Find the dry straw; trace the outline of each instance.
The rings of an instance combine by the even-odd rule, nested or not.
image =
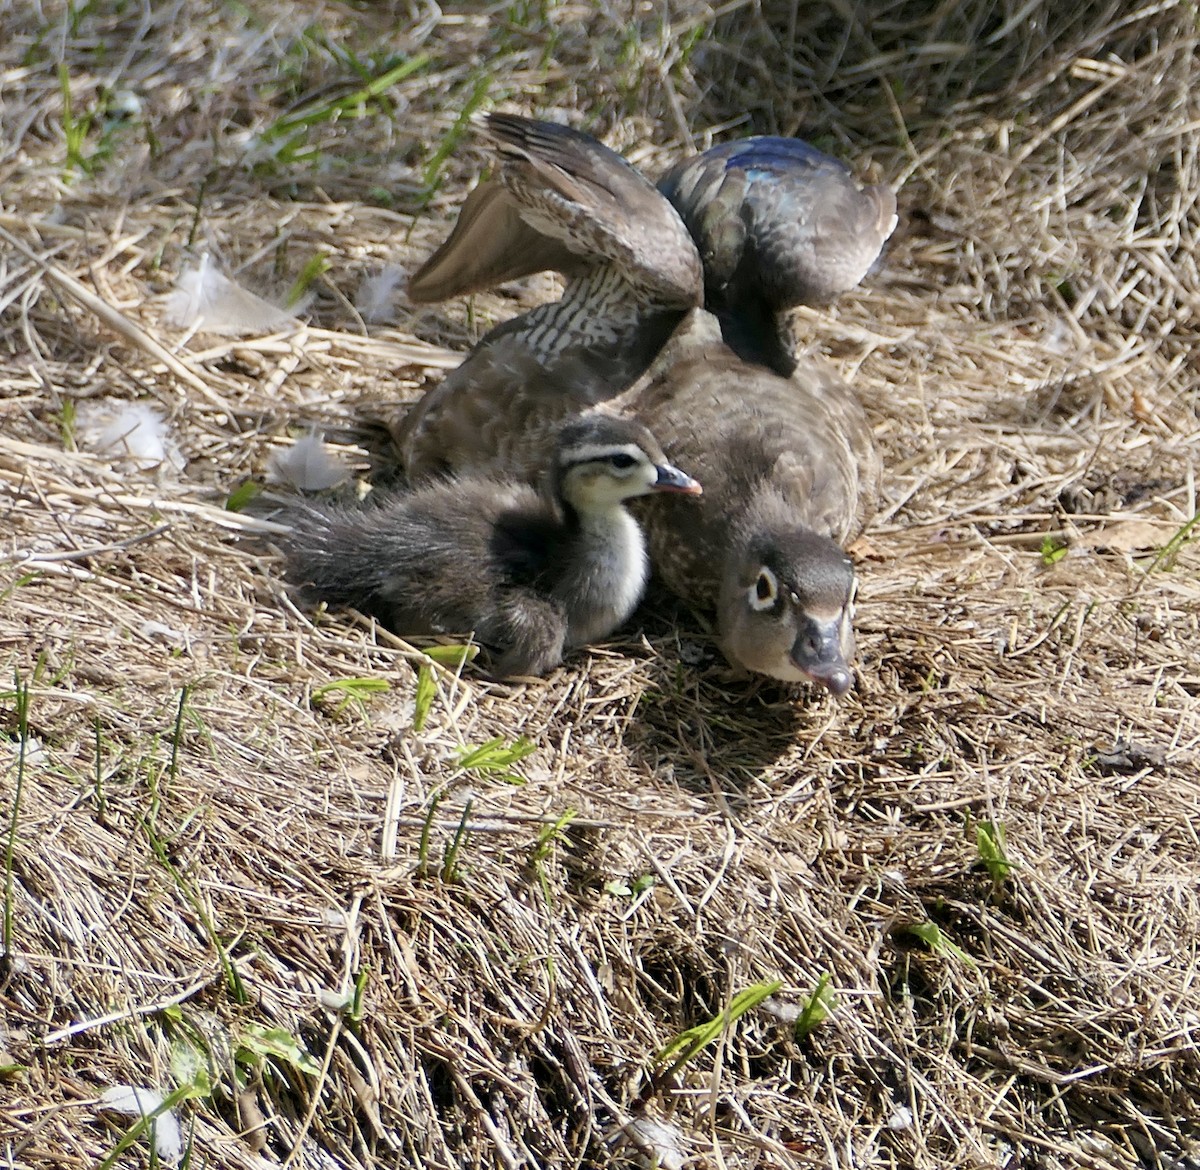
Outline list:
[[[0,1161],[13,1167],[138,1165],[153,1157],[133,1118],[97,1110],[102,1093],[169,1106],[198,1165],[599,1167],[634,1161],[728,1167],[1189,1167],[1200,1103],[1200,811],[1195,518],[1198,166],[1197,12],[1191,3],[754,4],[224,5],[215,2],[69,6],[51,1],[0,14],[0,832],[5,860],[0,1030]],[[798,131],[902,188],[903,225],[882,269],[859,294],[797,322],[806,344],[835,361],[867,401],[888,469],[880,517],[861,544],[860,689],[843,703],[728,677],[699,618],[660,598],[626,636],[529,685],[495,686],[352,619],[297,612],[280,584],[263,524],[222,506],[278,449],[319,428],[361,475],[386,476],[386,454],[365,425],[421,392],[484,328],[546,292],[546,283],[364,326],[355,291],[396,264],[412,268],[441,236],[481,159],[464,114],[486,104],[563,117],[602,135],[650,170],[721,135]],[[307,326],[267,338],[190,335],[163,323],[171,283],[200,254],[259,296],[308,292]],[[156,402],[188,461],[182,474],[136,472],[75,449],[72,404],[103,396]],[[669,1042],[725,1013],[714,1040],[680,1063]]]

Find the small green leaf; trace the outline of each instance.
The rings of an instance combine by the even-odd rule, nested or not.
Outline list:
[[[233,512],[242,512],[263,490],[260,484],[251,479],[247,479],[237,486],[229,495],[225,503],[225,510]]]
[[[553,822],[544,825],[538,834],[530,859],[536,864],[546,859],[551,853],[556,842],[562,835],[564,830],[578,815],[577,809],[569,808]]]
[[[350,678],[333,680],[314,689],[312,696],[313,703],[319,703],[332,696],[342,696],[334,708],[334,714],[340,714],[352,703],[365,711],[365,700],[375,694],[386,692],[391,688],[386,679],[368,678]]]
[[[905,928],[906,932],[912,935],[928,946],[931,951],[944,957],[956,959],[968,967],[976,967],[976,962],[969,954],[951,940],[935,922],[928,921],[911,924]]]
[[[1053,565],[1065,557],[1068,552],[1067,544],[1061,536],[1047,533],[1043,538],[1040,549],[1041,558],[1044,565],[1048,567]]]
[[[424,648],[423,652],[431,659],[440,665],[452,668],[456,668],[463,664],[473,661],[479,653],[479,647],[474,644],[448,644]]]
[[[528,756],[536,750],[536,745],[522,737],[510,743],[502,737],[495,737],[478,747],[460,749],[459,767],[465,771],[470,771],[515,784],[524,784],[524,779],[511,770],[511,766]]]
[[[798,1040],[804,1040],[822,1023],[827,1019],[837,1007],[837,1000],[830,987],[831,977],[828,973],[823,973],[812,994],[807,1000],[794,1025],[794,1034]]]
[[[988,871],[994,883],[1000,885],[1016,866],[1007,858],[1004,826],[988,821],[976,822],[976,844],[979,858]]]
[[[316,1076],[320,1071],[320,1063],[316,1061],[299,1040],[283,1028],[250,1024],[239,1034],[237,1057],[245,1063],[256,1063],[263,1059],[273,1059],[281,1061],[307,1075]]]

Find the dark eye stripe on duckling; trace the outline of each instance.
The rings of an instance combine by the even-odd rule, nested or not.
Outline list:
[[[597,445],[582,445],[564,450],[563,469],[568,470],[591,464],[601,465],[607,469],[625,470],[649,463],[645,453],[635,444],[620,447]]]

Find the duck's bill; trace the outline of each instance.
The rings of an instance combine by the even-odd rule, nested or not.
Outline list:
[[[840,616],[832,619],[818,619],[809,615],[799,636],[794,643],[790,657],[793,665],[814,683],[825,688],[838,697],[846,694],[853,686],[854,678],[842,649],[842,622]]]
[[[703,493],[701,484],[674,466],[667,464],[656,466],[657,477],[653,487],[653,491],[697,495]]]

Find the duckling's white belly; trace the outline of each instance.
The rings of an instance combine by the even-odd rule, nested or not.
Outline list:
[[[561,582],[560,593],[569,614],[569,644],[580,645],[607,637],[630,616],[644,593],[649,571],[648,560],[641,529],[633,518],[622,509],[615,515],[587,526],[583,534],[586,552],[579,560],[577,569]]]

